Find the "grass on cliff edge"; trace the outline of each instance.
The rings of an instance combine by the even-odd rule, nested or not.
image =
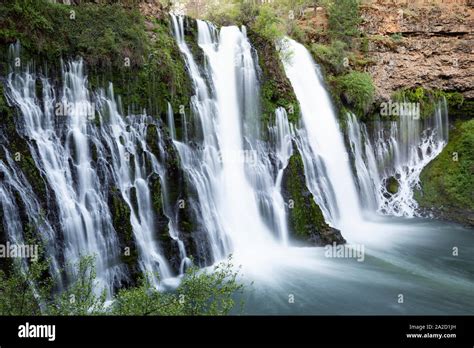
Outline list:
[[[422,191],[417,193],[417,199],[421,206],[427,208],[436,207],[434,208],[450,207],[462,209],[474,210],[474,119],[467,121],[460,121],[456,122],[455,129],[450,132],[450,141],[439,156],[430,163],[422,172],[420,176]]]

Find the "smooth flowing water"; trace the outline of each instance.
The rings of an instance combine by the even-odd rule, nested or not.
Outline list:
[[[378,226],[369,232],[383,234],[383,243],[368,240],[364,242],[364,258],[362,262],[355,258],[328,258],[324,248],[289,248],[285,253],[285,258],[273,258],[271,267],[244,267],[242,280],[248,285],[244,298],[246,304],[244,313],[249,314],[289,315],[340,314],[416,314],[421,315],[474,314],[474,241],[472,231],[459,225],[415,218],[411,219],[382,217]],[[453,247],[459,248],[459,256],[453,256]]]
[[[118,284],[123,276],[121,267],[118,262],[119,254],[118,241],[112,223],[111,214],[104,195],[104,190],[91,163],[91,156],[88,138],[90,130],[89,116],[94,116],[94,111],[84,75],[82,62],[73,62],[65,66],[63,73],[63,84],[60,96],[55,96],[55,91],[48,79],[42,77],[42,105],[36,92],[36,76],[28,71],[10,74],[7,81],[7,90],[11,101],[19,107],[22,117],[19,122],[24,131],[33,159],[51,187],[59,212],[60,233],[64,241],[63,257],[72,265],[80,259],[81,255],[101,255],[96,260],[98,283],[101,287],[107,289],[109,294],[114,284]],[[59,122],[62,127],[55,127]],[[37,211],[33,216],[39,216]],[[57,245],[58,250],[62,246]]]
[[[324,177],[329,186],[320,187],[319,192],[333,192],[335,195],[326,195],[326,199],[319,199],[319,204],[325,206],[324,210],[330,213],[329,220],[335,227],[342,228],[361,223],[362,217],[361,209],[349,162],[349,157],[345,147],[342,133],[333,110],[329,96],[322,84],[320,74],[309,53],[305,47],[291,39],[287,39],[283,46],[287,53],[283,61],[286,73],[292,85],[301,108],[302,124],[308,146],[314,157],[318,158],[316,172],[317,176]],[[306,158],[311,156],[305,154]]]

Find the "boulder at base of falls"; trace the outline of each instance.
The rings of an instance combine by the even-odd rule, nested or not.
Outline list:
[[[303,163],[301,156],[295,146],[294,152],[284,172],[282,180],[282,194],[288,208],[288,220],[290,232],[293,238],[312,245],[321,246],[334,243],[339,244],[344,244],[346,242],[339,230],[331,227],[327,224],[320,208],[315,202],[312,194],[307,187]]]

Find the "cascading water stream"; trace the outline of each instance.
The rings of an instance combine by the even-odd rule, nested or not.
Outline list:
[[[267,185],[273,187],[269,189],[271,191],[270,202],[272,202],[270,212],[273,207],[273,216],[275,217],[271,220],[274,221],[274,229],[278,231],[280,239],[284,245],[288,245],[289,235],[287,217],[287,213],[281,192],[281,187],[284,171],[288,164],[289,160],[293,153],[292,140],[290,124],[289,123],[286,111],[284,108],[278,108],[275,113],[276,117],[275,126],[270,128],[270,134],[273,135],[273,142],[275,145],[274,153],[276,154],[277,164],[277,173],[273,186],[272,183],[267,181]],[[268,163],[265,168],[269,167]]]
[[[223,229],[214,197],[216,174],[220,165],[214,118],[216,111],[215,101],[211,97],[206,83],[184,39],[184,28],[183,17],[172,16],[174,32],[178,45],[185,58],[189,73],[194,86],[195,95],[191,97],[191,107],[196,118],[195,122],[202,133],[202,145],[197,147],[187,144],[188,136],[186,131],[183,142],[173,139],[175,145],[179,153],[183,168],[188,174],[189,178],[197,193],[202,224],[206,227],[212,259],[207,262],[219,260],[225,257],[225,251],[229,249],[229,242],[226,236],[220,233]],[[211,28],[206,25],[204,30],[207,35],[205,40],[211,42]],[[202,41],[203,31],[202,28],[199,32],[199,40]],[[187,127],[183,121],[183,129]],[[171,126],[171,120],[168,125]]]
[[[159,286],[157,275],[164,279],[169,278],[172,274],[168,264],[162,253],[154,235],[156,230],[155,221],[151,200],[151,195],[148,182],[147,161],[151,162],[157,174],[161,174],[159,166],[155,157],[148,149],[146,142],[147,119],[146,115],[130,117],[128,126],[118,111],[111,86],[108,95],[101,94],[98,99],[101,107],[101,139],[104,139],[112,158],[112,164],[114,180],[130,210],[130,221],[139,250],[141,268],[154,282],[155,286]]]
[[[138,251],[139,264],[142,271],[152,277],[156,286],[160,286],[157,275],[162,280],[172,277],[174,273],[170,268],[157,239],[156,214],[153,207],[150,186],[150,176],[157,175],[161,183],[164,215],[169,219],[168,229],[170,236],[178,245],[181,274],[189,261],[176,226],[176,217],[168,198],[168,187],[165,179],[166,169],[149,149],[147,142],[147,128],[150,123],[157,122],[144,115],[132,116],[125,119],[120,115],[111,86],[108,95],[100,90],[94,99],[90,97],[82,61],[65,64],[63,69],[63,84],[58,97],[48,78],[42,78],[42,97],[38,98],[36,85],[37,77],[28,71],[12,71],[6,82],[6,94],[11,103],[19,108],[20,117],[16,121],[18,131],[26,140],[35,165],[47,182],[58,211],[47,215],[42,213],[38,200],[28,182],[17,169],[6,148],[2,144],[5,154],[0,164],[4,179],[0,187],[2,197],[17,192],[28,214],[29,223],[36,228],[44,240],[48,255],[52,258],[52,272],[56,273],[65,266],[70,271],[83,256],[94,256],[97,276],[97,293],[105,289],[110,299],[114,289],[129,278],[124,264],[120,262],[121,252],[126,253],[131,251],[121,250],[112,217],[109,196],[117,188],[130,211],[130,222]],[[9,214],[6,221],[6,229],[11,240],[18,240],[22,222],[18,214]],[[157,132],[156,137],[161,157],[166,158],[166,153],[160,128],[156,125]],[[18,203],[6,198],[1,200],[4,211],[14,210]],[[100,122],[92,122],[96,116]]]
[[[349,163],[349,158],[345,148],[342,134],[331,104],[330,99],[324,87],[316,65],[307,49],[302,45],[290,39],[285,39],[282,48],[285,52],[283,60],[285,71],[293,87],[301,108],[303,129],[299,132],[300,144],[299,149],[303,154],[305,165],[305,172],[313,183],[309,185],[312,192],[323,211],[328,222],[340,229],[361,224],[362,220],[362,212]]]
[[[258,84],[253,52],[245,34],[245,29],[240,30],[236,27],[222,27],[219,33],[210,23],[197,20],[198,44],[204,53],[205,61],[204,67],[199,68],[185,41],[184,34],[184,22],[182,17],[172,16],[173,27],[177,42],[185,58],[195,91],[191,104],[196,132],[192,135],[199,146],[174,139],[183,165],[198,195],[201,218],[206,229],[214,260],[219,260],[231,252],[256,255],[266,248],[277,244],[277,240],[286,245],[288,236],[285,206],[280,191],[281,179],[291,151],[288,120],[283,110],[278,111],[275,125],[271,129],[279,145],[270,150],[260,139]],[[269,159],[269,151],[277,154],[278,167],[275,171]]]
[[[418,205],[414,198],[414,193],[419,183],[419,177],[423,168],[441,152],[448,140],[448,117],[446,101],[442,99],[436,106],[434,115],[426,119],[421,119],[415,115],[400,115],[397,121],[385,122],[375,120],[373,137],[369,135],[365,125],[359,123],[355,115],[348,113],[348,137],[355,162],[356,176],[361,192],[362,200],[370,210],[389,215],[411,217],[416,216]],[[397,192],[388,192],[387,187],[389,180],[397,182]]]
[[[256,253],[255,246],[268,244],[272,242],[271,235],[259,213],[258,204],[255,194],[246,176],[245,156],[242,132],[241,113],[239,102],[239,92],[237,88],[239,73],[247,68],[242,65],[242,57],[250,47],[249,43],[237,27],[223,27],[220,31],[218,47],[215,42],[199,43],[209,62],[211,80],[213,84],[218,113],[216,119],[216,136],[221,158],[221,163],[216,184],[215,197],[225,232],[230,238],[234,250],[246,250],[251,245]],[[256,80],[247,83],[257,83]]]
[[[390,123],[387,131],[380,121],[376,121],[373,141],[368,133],[365,125],[359,123],[354,114],[348,114],[347,129],[350,148],[353,156],[360,199],[367,214],[378,212],[383,214],[412,217],[416,214],[417,204],[413,197],[421,171],[429,162],[439,154],[447,142],[447,113],[445,101],[441,101],[437,106],[434,116],[422,121],[413,114],[400,116],[398,120]],[[329,98],[322,84],[318,69],[307,50],[301,45],[292,40],[286,40],[282,47],[288,52],[283,60],[286,72],[293,86],[301,106],[303,121],[303,128],[295,132],[295,139],[304,161],[306,175],[309,179],[307,184],[328,221],[337,227],[361,225],[363,212],[358,196],[342,134],[331,106]],[[387,179],[394,177],[398,183],[398,191],[391,195],[385,187]]]
[[[56,237],[56,233],[50,223],[45,217],[45,213],[42,209],[38,199],[31,186],[11,156],[6,147],[2,145],[4,159],[0,160],[0,176],[2,179],[0,183],[0,201],[3,214],[4,224],[4,229],[11,243],[15,245],[25,245],[26,241],[22,233],[26,224],[37,229],[45,250],[51,261],[50,268],[52,274],[59,275],[59,258],[58,251],[55,244]],[[26,213],[26,221],[21,220],[20,213],[23,209]],[[19,202],[15,199],[18,195],[23,206],[20,209]],[[62,279],[59,277],[58,289],[62,287]],[[33,255],[36,260],[41,255]],[[23,260],[24,266],[26,266],[25,258]]]
[[[88,140],[90,125],[87,118],[94,114],[87,87],[87,81],[83,73],[82,62],[72,62],[65,67],[63,74],[64,83],[61,98],[56,97],[54,90],[46,78],[41,79],[43,93],[42,97],[43,107],[39,104],[35,85],[36,77],[27,71],[23,73],[10,72],[7,82],[7,93],[9,98],[21,111],[23,126],[32,156],[36,165],[45,176],[54,193],[59,212],[61,230],[64,236],[64,259],[71,263],[77,262],[83,255],[93,255],[96,259],[97,280],[100,289],[105,288],[110,297],[113,286],[120,283],[123,278],[122,270],[118,261],[119,255],[118,243],[112,223],[110,212],[97,176],[91,164]],[[61,129],[57,130],[56,124],[61,124]]]

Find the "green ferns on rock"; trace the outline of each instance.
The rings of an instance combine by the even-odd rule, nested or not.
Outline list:
[[[341,97],[344,105],[348,105],[355,111],[357,115],[365,115],[370,109],[374,101],[375,89],[371,76],[368,73],[355,71],[352,71],[347,74],[332,79],[333,84],[336,91]]]

